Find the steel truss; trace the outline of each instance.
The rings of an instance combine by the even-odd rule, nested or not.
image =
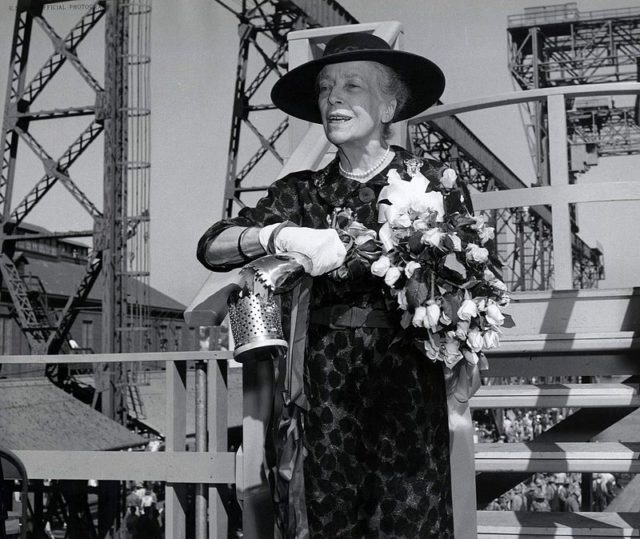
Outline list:
[[[285,160],[276,147],[276,143],[288,128],[288,119],[283,115],[275,128],[268,134],[263,134],[259,128],[259,118],[276,109],[271,103],[263,103],[269,99],[259,92],[269,78],[282,76],[286,71],[287,34],[291,31],[312,27],[357,23],[356,19],[333,0],[243,0],[241,9],[235,9],[222,0],[214,0],[234,14],[240,19],[239,29],[240,41],[234,95],[234,101],[224,197],[223,214],[228,217],[232,216],[235,210],[244,207],[242,197],[244,193],[266,190],[267,186],[262,183],[265,179],[254,180],[252,173],[259,162],[269,153],[281,166]],[[247,126],[259,144],[256,150],[241,145],[242,126]],[[248,79],[253,57],[262,66],[252,80]],[[248,151],[248,157],[243,157]]]
[[[551,229],[548,221],[535,211],[527,211],[516,207],[488,212],[489,223],[495,228],[495,249],[493,254],[502,268],[502,277],[511,290],[543,290],[553,287],[553,261],[551,245]],[[458,145],[433,122],[421,122],[408,124],[409,136],[414,153],[448,163],[455,168],[467,184],[482,192],[510,188],[481,164],[474,155],[466,151]]]
[[[17,3],[0,148],[2,163],[0,178],[0,247],[0,278],[9,291],[18,323],[34,353],[54,354],[67,352],[70,329],[99,275],[105,276],[103,308],[103,352],[143,351],[149,340],[148,269],[149,207],[148,63],[150,0],[95,0],[65,36],[60,36],[44,15],[50,4],[61,4],[68,0],[21,0]],[[60,314],[50,313],[42,297],[47,291],[33,290],[19,273],[12,258],[19,241],[69,237],[85,237],[93,235],[93,247],[87,259],[85,272]],[[33,236],[15,233],[34,208],[48,199],[47,194],[59,182],[95,223],[92,231],[67,231]],[[104,134],[105,173],[102,205],[92,201],[73,179],[71,168],[85,150]],[[54,78],[64,78],[62,67],[67,63],[76,71],[94,96],[92,102],[51,109],[37,109],[38,98]],[[87,116],[87,125],[60,156],[56,159],[30,129],[32,123]],[[106,37],[104,87],[79,58],[78,50],[86,37],[102,20]],[[11,199],[17,180],[23,187],[29,179],[15,176],[20,142],[34,154],[42,164],[45,174],[25,189],[26,195],[16,202]],[[28,81],[26,76],[33,28],[39,28],[51,41],[54,51]],[[57,383],[62,383],[59,372],[53,366],[48,372]],[[118,381],[108,380],[107,385],[119,387]]]
[[[508,21],[509,65],[514,84],[521,89],[543,88],[556,86],[638,80],[638,59],[640,55],[640,8],[630,8],[580,12],[575,3],[527,9],[524,15],[510,16]],[[635,105],[616,105],[611,98],[593,102],[576,100],[568,115],[568,126],[572,156],[572,171],[575,176],[597,162],[597,156],[623,155],[640,153],[640,128],[638,124],[638,100]],[[530,150],[540,184],[548,184],[546,148],[546,112],[541,104],[535,103],[522,106]],[[580,155],[586,144],[593,145],[589,149],[593,156],[588,163],[581,162]]]

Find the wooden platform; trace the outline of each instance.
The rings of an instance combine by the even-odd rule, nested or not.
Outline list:
[[[618,472],[640,473],[640,443],[603,442],[599,443],[583,442],[567,442],[549,443],[528,442],[524,443],[485,443],[476,445],[475,450],[476,471],[529,472]]]
[[[476,409],[491,408],[572,407],[578,408],[591,407],[624,406],[640,407],[640,397],[637,384],[597,383],[595,384],[567,384],[533,385],[529,384],[515,385],[490,385],[481,387],[470,402],[471,407]]]
[[[568,538],[572,537],[587,538],[625,538],[640,537],[640,515],[636,513],[616,513],[604,512],[564,513],[530,512],[490,511],[478,511],[478,539],[497,539],[515,537],[526,539],[556,537]]]

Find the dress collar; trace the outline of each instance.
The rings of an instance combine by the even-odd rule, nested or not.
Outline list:
[[[354,193],[363,186],[373,187],[388,185],[387,173],[390,169],[395,168],[400,172],[405,170],[406,166],[406,160],[414,158],[411,154],[401,147],[392,145],[391,149],[394,153],[394,157],[388,165],[372,178],[365,182],[361,182],[343,177],[339,171],[339,157],[337,156],[327,165],[323,168],[312,173],[312,179],[317,189],[318,194],[327,202],[333,206],[342,206],[346,198]],[[411,179],[405,174],[400,175],[407,180]]]

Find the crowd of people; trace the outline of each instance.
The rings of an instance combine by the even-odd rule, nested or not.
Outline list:
[[[535,512],[576,512],[582,508],[582,484],[586,474],[578,473],[536,473],[527,481],[523,482],[490,503],[486,510],[530,511]],[[492,422],[474,419],[475,443],[510,443],[531,441],[545,431],[564,419],[570,410],[552,408],[527,410],[517,409],[503,410],[502,417]],[[619,482],[612,473],[594,473],[591,477],[591,500],[589,510],[602,512],[614,498],[619,489]]]
[[[162,497],[163,490],[158,484],[150,482],[137,482],[131,484],[126,497],[126,511],[123,517],[120,538],[125,539],[159,539],[164,537],[164,504]]]
[[[492,422],[484,421],[474,421],[476,442],[503,442],[510,443],[531,441],[549,428],[562,421],[566,416],[566,410],[555,408],[548,409],[516,410],[508,409],[504,411],[502,418]],[[500,420],[500,425],[495,424]]]

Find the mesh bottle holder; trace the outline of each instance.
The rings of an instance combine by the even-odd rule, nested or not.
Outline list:
[[[277,294],[288,291],[297,284],[311,266],[309,259],[298,252],[265,256],[248,264],[241,270],[242,283],[239,290],[232,292],[228,299],[230,326],[235,344],[234,357],[241,362],[262,351],[268,352],[267,348],[276,347],[288,348],[288,344],[283,335],[280,306]]]
[[[246,352],[259,348],[274,346],[287,347],[287,342],[284,338],[281,320],[281,314],[277,299],[272,293],[269,298],[250,292],[245,288],[232,294],[229,299],[229,315],[231,328],[235,344],[234,354],[236,359]]]

